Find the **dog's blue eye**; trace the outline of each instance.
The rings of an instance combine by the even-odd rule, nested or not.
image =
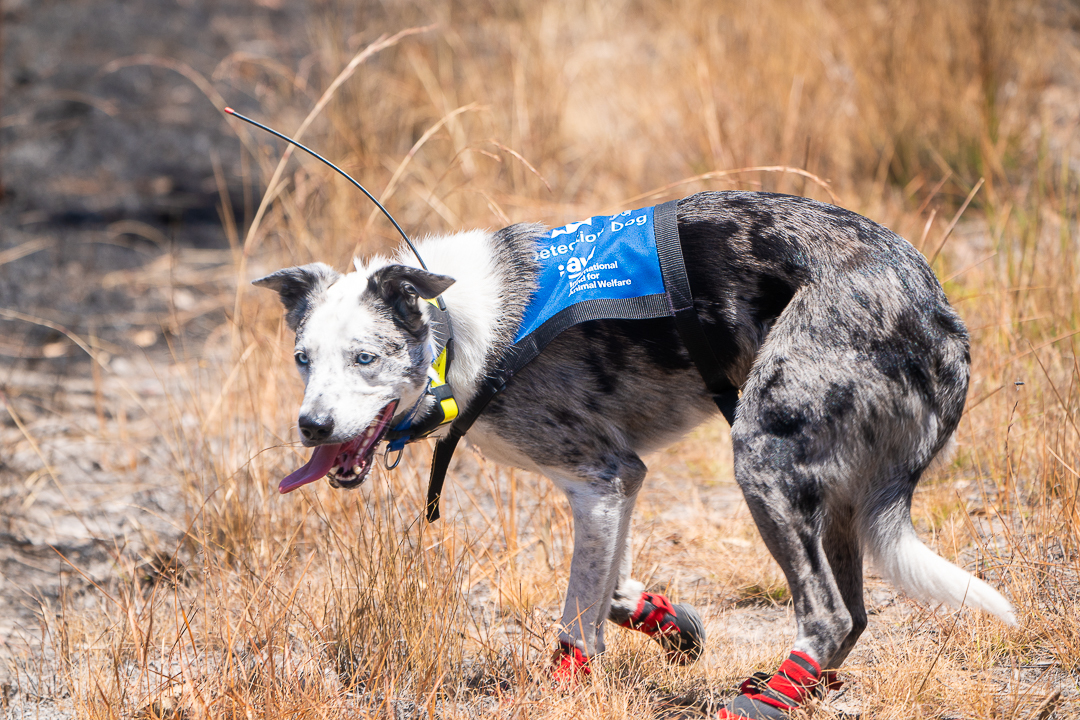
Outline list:
[[[302,351],[295,353],[294,358],[298,365],[305,366],[309,364],[310,360],[306,353]]]
[[[366,352],[362,352],[356,355],[356,361],[358,364],[365,365],[369,364],[375,360],[375,356],[372,354]]]

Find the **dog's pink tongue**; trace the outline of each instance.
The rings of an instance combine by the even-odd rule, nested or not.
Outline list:
[[[302,486],[320,479],[325,476],[333,466],[335,460],[341,451],[342,444],[329,444],[317,446],[308,462],[302,467],[282,480],[279,485],[279,493],[284,494],[290,492]]]

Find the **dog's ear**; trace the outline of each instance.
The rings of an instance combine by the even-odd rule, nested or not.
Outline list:
[[[423,328],[423,317],[419,305],[420,299],[429,300],[437,297],[455,282],[453,278],[402,265],[391,265],[379,269],[370,276],[368,282],[368,289],[382,299],[390,308],[395,318],[407,330],[415,335],[419,335]]]
[[[296,330],[308,313],[314,303],[330,285],[342,276],[325,263],[313,263],[306,265],[283,269],[262,278],[254,280],[252,284],[259,287],[264,287],[277,291],[286,310],[286,320],[292,330]]]

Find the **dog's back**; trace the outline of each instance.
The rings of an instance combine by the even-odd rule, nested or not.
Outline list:
[[[968,377],[968,336],[924,259],[910,244],[885,228],[847,210],[801,198],[761,193],[713,192],[694,195],[679,202],[678,228],[695,306],[717,358],[731,384],[744,389],[739,413],[746,409],[747,392],[758,387],[777,396],[767,433],[789,438],[806,426],[859,436],[867,449],[897,440],[891,422],[936,422],[940,432],[919,434],[926,447],[896,449],[911,459],[911,472],[924,466],[950,436],[962,412]],[[568,329],[520,373],[484,414],[483,421],[494,425],[539,466],[559,463],[565,438],[546,438],[548,432],[563,436],[567,425],[579,426],[584,439],[607,433],[615,443],[644,453],[668,444],[716,410],[670,319],[651,320],[599,320]],[[547,431],[528,422],[535,399],[554,395],[564,422]],[[511,226],[496,238],[500,249],[529,247],[517,237],[516,227],[536,232],[535,226]],[[823,387],[804,397],[793,391],[801,374]],[[512,429],[524,420],[530,429],[519,436]],[[876,393],[885,406],[868,403]],[[906,397],[910,407],[892,407]],[[548,416],[547,408],[539,407],[537,416]],[[516,281],[529,288],[528,276]]]

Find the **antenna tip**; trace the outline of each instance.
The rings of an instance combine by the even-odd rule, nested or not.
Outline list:
[[[235,110],[228,106],[224,108],[224,112],[231,115],[235,114]]]

